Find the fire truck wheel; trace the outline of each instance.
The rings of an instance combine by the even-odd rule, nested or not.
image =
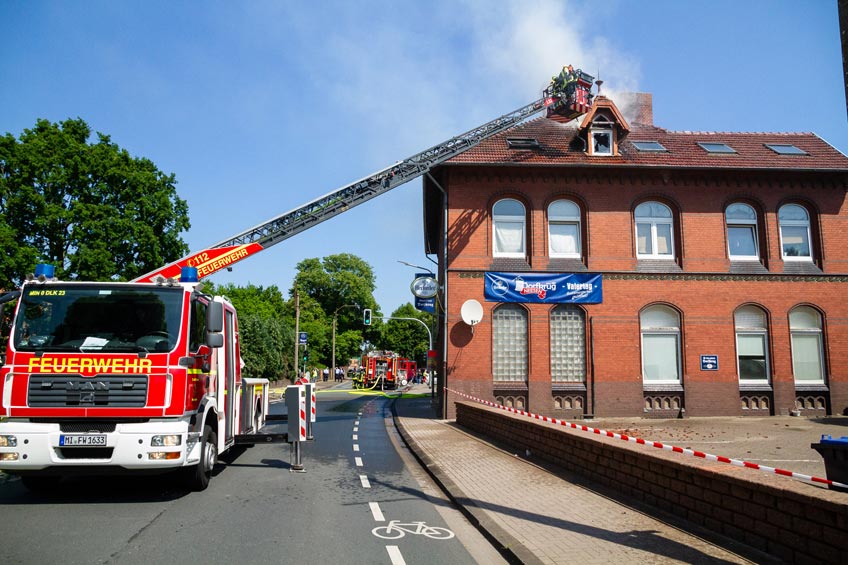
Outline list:
[[[57,489],[61,480],[61,476],[41,475],[28,475],[20,477],[24,486],[31,491],[36,492],[49,492]]]
[[[201,491],[207,488],[218,457],[217,448],[217,435],[210,426],[205,426],[201,441],[201,451],[200,460],[197,465],[186,469],[186,485],[190,490],[197,491]]]

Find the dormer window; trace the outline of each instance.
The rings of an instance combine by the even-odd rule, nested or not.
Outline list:
[[[614,142],[613,133],[613,123],[603,115],[599,115],[593,120],[590,131],[590,155],[601,156],[610,156],[614,154],[613,147]]]

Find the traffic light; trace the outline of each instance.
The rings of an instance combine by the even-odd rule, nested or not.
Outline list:
[[[364,325],[370,326],[372,322],[372,313],[371,309],[364,309],[363,314],[363,321]]]
[[[306,346],[306,345],[303,346],[302,355],[302,360],[305,364],[307,362],[308,358],[308,350]]]

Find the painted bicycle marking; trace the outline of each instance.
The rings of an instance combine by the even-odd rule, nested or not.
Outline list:
[[[387,525],[375,527],[372,531],[374,535],[383,539],[398,539],[403,537],[408,533],[414,535],[423,535],[428,538],[442,540],[454,538],[454,533],[449,529],[436,526],[427,526],[425,522],[417,522],[403,523],[398,520],[391,520]]]

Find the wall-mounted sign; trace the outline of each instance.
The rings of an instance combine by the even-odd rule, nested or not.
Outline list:
[[[603,302],[602,283],[602,275],[585,273],[562,274],[550,273],[517,273],[485,272],[485,300],[495,302],[550,303],[575,303],[594,304]]]
[[[435,297],[438,291],[438,283],[434,277],[430,275],[417,275],[410,288],[414,296],[425,299]]]
[[[718,356],[716,355],[701,355],[700,357],[701,371],[716,371],[719,369]]]
[[[299,344],[307,344],[307,339],[308,333],[306,332],[299,332]]]
[[[421,311],[427,311],[425,312],[435,313],[435,297],[427,298],[423,298],[415,297],[415,308]]]

